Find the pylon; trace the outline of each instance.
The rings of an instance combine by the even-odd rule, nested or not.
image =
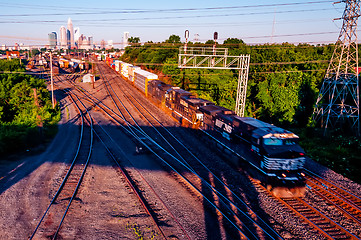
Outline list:
[[[342,17],[343,23],[337,42],[321,88],[317,99],[313,114],[313,120],[325,129],[325,134],[328,129],[334,129],[340,127],[349,129],[358,135],[360,132],[359,109],[359,81],[357,33],[356,31],[358,18],[360,15],[360,0],[343,0],[346,4],[345,10]]]

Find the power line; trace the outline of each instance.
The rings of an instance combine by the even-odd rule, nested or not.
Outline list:
[[[64,9],[66,10],[77,9],[77,11],[82,10],[95,10],[98,12],[76,12],[70,14],[104,14],[121,13],[126,14],[143,13],[166,12],[175,12],[198,11],[223,10],[229,10],[249,8],[260,8],[279,7],[301,5],[308,5],[313,4],[330,3],[334,1],[325,0],[323,1],[316,1],[300,2],[286,3],[264,4],[251,5],[235,6],[215,7],[193,8],[184,8],[162,9],[122,9],[114,10],[114,8],[110,10],[107,8],[97,8],[75,7],[73,6],[69,7],[45,5],[14,4],[2,3],[0,5],[7,7],[25,8],[28,9],[30,8],[35,9],[48,9],[52,10],[56,9]],[[24,16],[37,16],[60,15],[69,15],[69,12],[65,13],[54,13],[32,14],[14,14],[2,15],[2,17],[11,16],[21,17]]]
[[[239,13],[215,14],[201,15],[179,16],[170,16],[154,17],[150,17],[128,18],[130,17],[111,19],[102,19],[90,20],[96,22],[127,21],[144,20],[164,20],[175,19],[204,18],[225,17],[242,16],[259,15],[263,15],[274,14],[274,11],[264,11],[266,12],[261,12]],[[69,13],[43,13],[39,14],[17,14],[1,15],[1,17],[18,17],[41,16],[69,16]],[[307,9],[294,10],[290,10],[278,11],[277,14],[290,13],[318,12],[323,11],[329,11],[333,9],[327,8],[311,9],[307,8]],[[118,14],[122,12],[102,12],[85,13],[79,12],[71,14],[74,15],[92,15],[113,14]],[[7,22],[10,23],[12,22]]]

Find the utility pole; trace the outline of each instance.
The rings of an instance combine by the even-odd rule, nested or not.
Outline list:
[[[360,0],[343,0],[346,4],[344,12],[342,17],[343,23],[337,42],[321,88],[316,103],[313,114],[313,120],[324,129],[324,135],[328,129],[333,129],[341,127],[350,130],[357,135],[360,135],[359,104],[359,74],[358,61],[357,28],[357,21],[360,14]]]
[[[52,60],[52,52],[50,52],[50,67],[51,83],[51,88],[52,102],[52,106],[54,110],[55,107],[54,93],[53,89],[54,91],[53,80],[53,75]]]

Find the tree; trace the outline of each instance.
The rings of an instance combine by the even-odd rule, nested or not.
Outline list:
[[[140,43],[140,38],[138,37],[130,37],[129,39],[128,37],[128,42],[131,43]]]
[[[165,43],[181,43],[180,38],[179,36],[175,35],[171,35],[168,40],[165,41]]]
[[[237,45],[238,44],[244,44],[244,41],[240,39],[234,38],[229,38],[225,40],[223,44]]]

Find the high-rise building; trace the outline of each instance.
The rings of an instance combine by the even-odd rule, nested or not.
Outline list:
[[[74,35],[74,31],[72,21],[70,17],[68,20],[68,22],[67,26],[69,33],[70,46],[71,50],[73,48],[75,48]]]
[[[65,27],[63,26],[61,26],[60,29],[60,33],[59,44],[61,49],[66,49],[67,47],[67,31]]]
[[[66,35],[67,43],[66,45],[68,50],[69,49],[71,48],[71,34],[69,30],[67,28],[66,33]]]
[[[88,39],[90,47],[90,49],[93,49],[94,48],[94,44],[93,37],[91,36],[89,36]]]
[[[75,27],[74,30],[74,41],[77,48],[79,48],[79,39],[81,35],[80,30],[80,28],[79,27]]]
[[[100,49],[105,49],[105,46],[106,44],[103,38],[100,43]]]
[[[49,44],[50,49],[56,49],[57,47],[57,34],[56,32],[52,32],[48,34],[48,38]]]
[[[127,47],[128,46],[129,32],[124,32],[123,37],[123,48]]]
[[[108,40],[107,43],[106,49],[112,49],[114,47],[113,44],[113,40]]]

